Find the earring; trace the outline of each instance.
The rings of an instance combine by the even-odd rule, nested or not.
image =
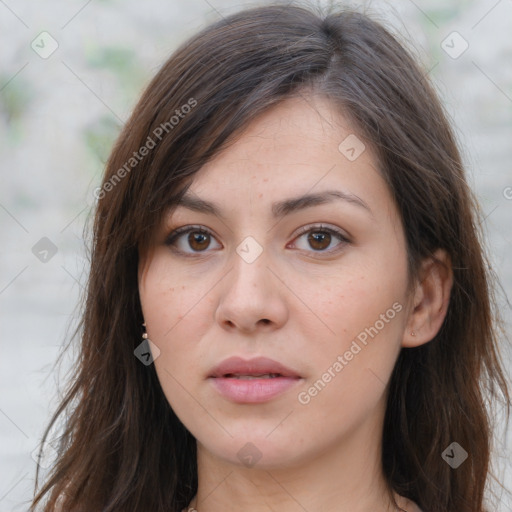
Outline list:
[[[413,331],[412,330],[410,334],[412,335],[410,336],[415,336],[415,332]]]
[[[160,356],[160,351],[156,345],[149,340],[148,335],[146,331],[146,324],[145,322],[142,324],[144,331],[142,334],[142,341],[138,347],[136,348],[134,352],[137,358],[146,366],[148,366],[153,363],[156,358]]]

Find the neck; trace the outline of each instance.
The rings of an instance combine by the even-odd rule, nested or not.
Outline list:
[[[191,504],[198,512],[224,512],[244,510],[244,512],[295,512],[309,510],[321,510],[325,512],[393,512],[397,510],[393,504],[385,482],[381,466],[381,433],[377,425],[371,424],[361,425],[334,446],[328,446],[323,453],[303,458],[295,463],[261,468],[248,468],[214,455],[198,442],[197,448],[198,460],[198,492]],[[407,510],[407,501],[395,495],[398,506]]]

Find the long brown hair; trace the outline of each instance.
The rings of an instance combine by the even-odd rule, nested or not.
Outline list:
[[[348,118],[378,154],[380,168],[400,212],[407,241],[410,275],[414,276],[422,260],[439,248],[447,250],[453,265],[454,281],[448,313],[437,337],[417,349],[402,349],[391,377],[383,435],[382,466],[390,489],[415,501],[425,512],[482,512],[489,471],[492,424],[488,404],[501,397],[509,409],[510,400],[498,349],[501,333],[492,277],[479,230],[479,208],[466,182],[460,155],[446,116],[427,78],[406,49],[381,25],[362,13],[345,10],[324,15],[304,7],[272,5],[239,12],[211,25],[182,45],[167,61],[147,87],[111,152],[98,198],[93,230],[90,275],[80,327],[80,350],[75,376],[44,437],[62,414],[66,416],[65,428],[59,439],[58,460],[33,502],[32,510],[42,503],[46,512],[57,510],[56,503],[65,511],[181,511],[197,491],[196,443],[192,436],[176,416],[163,394],[153,365],[145,366],[133,354],[141,339],[143,318],[138,293],[137,270],[139,258],[164,213],[180,198],[201,166],[223,149],[257,116],[286,98],[308,90],[327,98]],[[452,469],[440,455],[454,441],[470,454],[458,469]]]

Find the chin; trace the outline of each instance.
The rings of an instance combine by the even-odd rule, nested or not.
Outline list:
[[[233,438],[225,439],[223,443],[211,444],[211,437],[207,443],[201,443],[204,449],[229,464],[249,469],[273,470],[286,468],[300,462],[302,458],[307,458],[307,454],[297,451],[297,443],[292,441],[298,437],[287,433],[282,436],[272,434],[268,435],[269,429],[264,433],[255,433],[245,435],[232,432]]]

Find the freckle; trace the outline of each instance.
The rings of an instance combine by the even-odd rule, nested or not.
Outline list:
[[[262,198],[263,196],[263,195],[261,192],[258,196],[258,198]]]
[[[180,288],[182,288],[182,290],[186,288],[185,287],[184,285]]]
[[[263,182],[267,182],[270,180],[268,178],[264,178],[263,181]]]

